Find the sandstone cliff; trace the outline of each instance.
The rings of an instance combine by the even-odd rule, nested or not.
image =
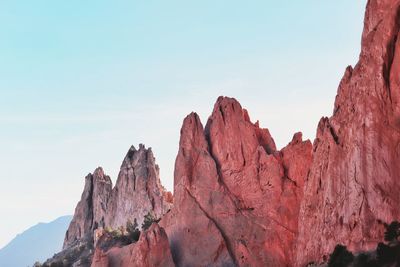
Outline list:
[[[74,254],[78,260],[81,254],[77,253],[77,249],[84,246],[87,250],[92,250],[94,243],[94,233],[97,229],[106,228],[116,229],[120,227],[125,227],[128,221],[132,222],[136,220],[140,226],[146,214],[151,213],[155,218],[159,218],[172,207],[172,195],[163,188],[160,182],[159,173],[159,168],[155,163],[155,159],[150,148],[146,149],[144,145],[140,145],[138,151],[132,146],[129,150],[121,166],[120,172],[117,181],[116,185],[113,189],[110,177],[106,176],[101,168],[97,168],[93,174],[89,174],[85,179],[85,185],[81,199],[76,207],[73,219],[66,234],[64,245],[65,251],[50,262],[57,262],[59,258]],[[90,252],[87,252],[85,257],[91,257]],[[85,263],[81,266],[86,266]]]
[[[379,222],[388,222],[400,219],[400,67],[399,10],[400,0],[370,0],[367,5],[362,40],[362,48],[359,61],[354,68],[348,67],[340,84],[335,102],[333,115],[329,118],[321,118],[313,148],[313,161],[310,173],[306,179],[300,215],[300,229],[296,261],[299,267],[310,261],[324,261],[337,243],[345,244],[353,251],[374,249],[382,236],[384,228]]]
[[[185,118],[181,131],[179,150],[175,165],[174,198],[175,204],[171,212],[166,214],[161,222],[169,237],[175,263],[179,266],[217,266],[230,265],[253,266],[283,266],[291,264],[298,227],[298,216],[302,194],[302,186],[310,165],[312,146],[309,141],[302,142],[301,134],[296,134],[292,142],[281,151],[277,151],[274,142],[267,129],[260,129],[257,123],[252,123],[246,111],[232,98],[220,97],[215,105],[213,112],[204,130],[198,116],[194,112]]]

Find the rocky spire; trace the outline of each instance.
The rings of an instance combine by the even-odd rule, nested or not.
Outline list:
[[[149,212],[157,218],[160,218],[163,214],[169,210],[172,205],[172,196],[162,187],[159,176],[159,169],[155,162],[155,159],[150,148],[146,149],[144,145],[140,144],[138,151],[132,146],[129,150],[123,161],[115,187],[113,189],[110,177],[106,176],[101,168],[96,169],[93,174],[89,174],[85,179],[85,187],[80,201],[76,207],[74,217],[65,236],[64,249],[78,240],[84,240],[92,242],[93,234],[94,230],[100,227],[106,227],[117,228],[121,226],[126,226],[127,220],[134,221],[135,218],[140,226],[143,221],[144,217]]]
[[[93,231],[99,227],[104,227],[105,220],[107,209],[107,203],[111,194],[112,186],[112,182],[109,176],[105,175],[103,170],[100,166],[92,174],[88,174],[85,179],[85,186],[81,198],[75,210],[74,216],[66,233],[63,248],[66,248],[78,240],[92,238]]]
[[[138,151],[132,146],[129,150],[121,166],[116,185],[112,192],[112,196],[109,201],[106,219],[105,218],[106,225],[114,228],[125,225],[128,219],[132,221],[136,219],[139,225],[142,223],[145,215],[150,212],[158,219],[171,208],[172,203],[167,202],[166,191],[161,184],[159,174],[159,168],[155,161],[151,148],[146,149],[144,145],[140,144]]]

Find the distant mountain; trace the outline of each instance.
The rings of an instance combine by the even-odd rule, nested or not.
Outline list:
[[[37,261],[43,262],[44,261],[55,253],[61,251],[66,231],[71,220],[72,220],[72,216],[64,216],[48,223],[39,223],[18,235],[4,247],[0,251],[0,267],[19,267],[32,266]]]

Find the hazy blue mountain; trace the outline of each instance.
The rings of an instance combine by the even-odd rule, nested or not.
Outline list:
[[[65,234],[69,224],[72,219],[72,216],[64,216],[48,223],[40,223],[30,228],[17,236],[4,247],[0,251],[0,267],[21,267],[32,266],[37,261],[43,262],[48,258],[53,256],[53,254],[61,250]]]

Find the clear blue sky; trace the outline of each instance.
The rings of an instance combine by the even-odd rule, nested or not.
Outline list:
[[[284,146],[296,131],[303,131],[306,138],[313,139],[319,118],[324,115],[330,115],[338,84],[346,66],[356,63],[360,49],[360,39],[366,0],[248,1],[174,1],[34,0],[5,0],[0,2],[0,105],[0,247],[21,231],[41,221],[49,221],[61,215],[72,214],[83,188],[85,175],[101,165],[115,181],[122,160],[130,146],[142,143],[152,147],[161,169],[162,183],[172,191],[174,162],[177,151],[181,123],[186,114],[196,110],[205,122],[217,97],[223,95],[235,97],[248,109],[253,120],[259,119],[262,127],[269,128],[279,147]]]

